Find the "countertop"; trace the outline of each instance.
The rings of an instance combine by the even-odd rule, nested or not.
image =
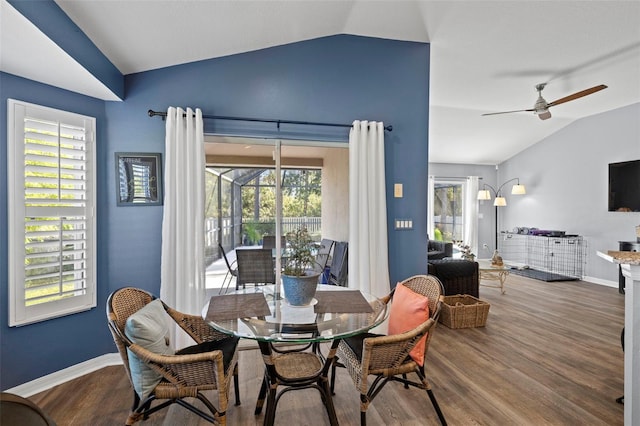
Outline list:
[[[605,252],[601,251],[596,252],[599,256],[613,263],[624,264],[636,265],[640,265],[640,252],[624,251],[619,251],[609,250]]]

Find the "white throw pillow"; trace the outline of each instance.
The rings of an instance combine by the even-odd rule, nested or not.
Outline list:
[[[155,299],[127,319],[125,326],[125,335],[133,342],[157,354],[170,355],[174,354],[174,350],[171,348],[169,336],[169,319],[160,299]],[[149,396],[155,387],[161,380],[162,376],[153,370],[128,349],[129,364],[134,388],[143,402]]]

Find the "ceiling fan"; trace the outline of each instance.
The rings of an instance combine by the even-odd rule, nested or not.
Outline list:
[[[542,83],[535,86],[535,88],[538,92],[539,96],[532,109],[527,109],[482,114],[483,116],[503,114],[518,112],[534,112],[541,120],[545,120],[551,117],[549,109],[551,107],[586,96],[607,88],[607,85],[600,85],[574,93],[549,103],[542,97],[542,91],[545,87],[547,83]]]

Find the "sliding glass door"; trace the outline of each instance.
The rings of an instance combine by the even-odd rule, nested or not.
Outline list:
[[[331,239],[346,240],[348,233],[348,225],[345,219],[349,214],[344,200],[348,200],[348,149],[346,144],[235,138],[225,138],[225,142],[206,143],[207,159],[207,238],[208,252],[219,253],[218,241],[227,253],[241,246],[262,247],[266,235],[278,242],[289,232],[301,227],[306,227],[313,239],[318,241],[329,232]],[[281,250],[287,245],[281,242]],[[215,255],[210,261],[216,261]]]
[[[430,238],[447,241],[459,241],[463,240],[464,226],[464,182],[460,181],[449,181],[436,179],[434,182],[434,194],[431,211],[433,223],[433,230],[430,234]]]

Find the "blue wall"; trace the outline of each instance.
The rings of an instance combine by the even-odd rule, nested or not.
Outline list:
[[[93,115],[98,118],[101,204],[99,216],[100,291],[97,310],[18,329],[7,329],[5,314],[2,320],[2,373],[0,385],[4,389],[115,349],[107,331],[103,308],[107,293],[125,285],[134,285],[159,294],[162,207],[116,207],[114,152],[164,152],[164,124],[160,119],[147,117],[147,109],[165,111],[168,106],[199,107],[206,114],[345,123],[358,119],[377,120],[393,125],[393,131],[386,133],[386,165],[389,237],[390,276],[392,284],[411,275],[426,272],[426,209],[427,203],[429,44],[340,35],[125,76],[125,101],[104,103],[104,112],[99,101],[13,78],[2,80],[2,123],[6,122],[6,91],[19,98],[22,91],[34,92],[34,97],[24,100]],[[299,128],[282,126],[280,135],[319,139],[348,140],[348,129],[339,134],[318,128]],[[274,128],[206,121],[206,131],[274,135]],[[393,231],[393,218],[413,218],[414,230]],[[6,309],[6,238],[2,238],[3,283],[0,293]],[[57,343],[51,351],[39,352],[40,340],[48,336]],[[405,198],[397,199],[392,196],[393,183],[403,183]],[[6,222],[6,176],[2,176],[3,203],[0,212]],[[23,359],[39,360],[35,370],[32,362],[19,369]],[[10,345],[5,345],[5,333],[11,337]],[[62,331],[71,337],[61,337]]]
[[[429,45],[352,36],[332,36],[253,52],[126,76],[126,102],[107,104],[107,132],[111,151],[133,150],[155,152],[164,152],[164,124],[159,118],[149,119],[145,114],[148,109],[165,111],[168,106],[198,106],[207,114],[348,123],[355,119],[375,119],[394,125],[394,130],[386,135],[386,142],[389,222],[395,217],[410,217],[414,219],[414,231],[390,231],[389,243],[391,278],[394,283],[408,275],[425,272],[426,192],[428,149],[428,73]],[[113,285],[132,283],[156,292],[159,286],[161,208],[119,208],[109,202],[110,227],[119,231],[109,233],[109,253]],[[234,124],[233,133],[274,133],[275,126],[270,126],[270,131]],[[401,199],[393,198],[391,192],[393,182],[403,182],[406,196]],[[220,127],[229,123],[208,123],[206,131],[229,131]],[[297,132],[301,130],[283,127],[282,132]],[[115,198],[114,189],[111,185],[109,200]],[[349,136],[346,129],[341,136],[345,141]],[[108,180],[115,181],[110,167]]]
[[[33,379],[106,353],[114,352],[113,342],[105,325],[106,321],[104,306],[109,289],[108,282],[108,260],[105,255],[107,227],[105,211],[107,187],[105,164],[108,164],[105,131],[106,115],[103,101],[62,90],[4,73],[0,73],[0,140],[2,144],[0,155],[0,222],[2,228],[0,243],[0,385],[3,390]],[[98,308],[92,310],[22,327],[8,327],[8,295],[7,206],[7,97],[27,102],[96,117],[97,121],[98,231]]]

